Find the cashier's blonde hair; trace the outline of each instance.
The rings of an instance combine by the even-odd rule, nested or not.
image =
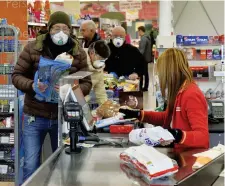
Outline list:
[[[170,113],[173,112],[174,105],[176,97],[180,89],[183,88],[189,84],[193,82],[193,77],[192,72],[189,66],[188,61],[184,52],[178,49],[172,48],[170,48],[165,51],[158,59],[156,65],[156,71],[159,78],[160,87],[162,94],[163,97],[166,98],[168,107]],[[166,92],[167,89],[167,94]]]

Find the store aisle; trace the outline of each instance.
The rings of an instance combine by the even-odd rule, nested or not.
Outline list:
[[[156,107],[156,99],[153,87],[153,69],[154,65],[155,64],[152,63],[148,64],[149,80],[149,90],[148,92],[144,92],[144,110],[154,110]]]

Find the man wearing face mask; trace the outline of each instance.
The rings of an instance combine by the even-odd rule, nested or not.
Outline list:
[[[93,72],[92,76],[91,74],[92,86],[94,95],[93,95],[96,99],[97,103],[100,105],[107,101],[107,96],[104,83],[104,77],[103,79],[104,73],[103,75],[103,70],[105,66],[105,60],[109,57],[110,53],[110,50],[108,46],[105,41],[101,40],[99,41],[97,41],[91,44],[88,49],[88,53],[90,58],[90,60],[88,60],[89,67],[89,71]],[[89,99],[89,97],[86,98]]]
[[[41,164],[40,158],[42,146],[46,135],[48,132],[50,134],[52,150],[55,151],[58,146],[58,104],[43,102],[38,101],[35,97],[34,84],[34,77],[35,73],[38,69],[38,64],[41,56],[54,60],[59,55],[66,52],[74,58],[71,66],[70,73],[74,73],[78,71],[86,71],[88,66],[86,53],[84,51],[79,45],[78,41],[74,40],[70,37],[71,31],[71,24],[69,16],[63,12],[58,11],[52,14],[50,17],[48,24],[48,32],[37,37],[35,41],[29,43],[21,53],[12,75],[12,81],[16,88],[25,93],[24,110],[24,121],[23,138],[25,155],[24,158],[24,182]],[[86,78],[78,82],[84,95],[89,94],[92,85],[90,78]],[[41,92],[45,91],[47,86],[39,82],[38,87]]]
[[[124,28],[120,26],[116,27],[112,30],[112,39],[108,46],[110,47],[111,53],[110,57],[106,60],[105,65],[106,63],[105,71],[109,73],[115,73],[118,77],[123,76],[127,77],[132,80],[135,80],[139,77],[143,75],[144,67],[144,62],[145,64],[144,58],[140,52],[137,48],[129,44],[126,44],[125,41],[126,32]]]
[[[84,48],[88,48],[92,43],[96,41],[101,40],[101,38],[96,32],[97,28],[95,22],[91,20],[86,20],[82,22],[80,30],[81,34],[84,38],[83,42],[82,43],[82,47]]]

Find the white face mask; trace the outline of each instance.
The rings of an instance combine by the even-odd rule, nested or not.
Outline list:
[[[105,60],[97,60],[93,62],[93,66],[94,68],[99,69],[105,66]]]
[[[66,44],[68,40],[69,36],[62,31],[59,32],[59,33],[52,35],[51,36],[53,43],[55,43],[57,45],[61,46]]]
[[[115,38],[114,37],[113,42],[114,46],[119,48],[120,47],[124,44],[124,39],[119,37]]]

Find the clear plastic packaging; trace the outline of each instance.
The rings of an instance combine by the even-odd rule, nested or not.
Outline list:
[[[122,153],[120,154],[121,166],[122,169],[130,170],[135,177],[138,177],[145,180],[146,181],[150,181],[155,179],[164,178],[172,175],[177,172],[178,172],[178,165],[176,161],[171,159],[165,155],[159,152],[155,149],[152,147],[145,145],[141,145],[143,146],[135,147],[131,147],[126,150]]]

